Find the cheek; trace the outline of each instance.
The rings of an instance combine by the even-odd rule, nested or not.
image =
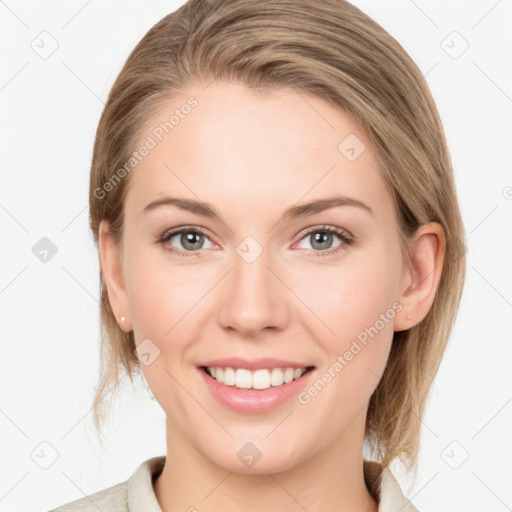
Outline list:
[[[305,404],[309,400],[333,422],[333,432],[341,429],[349,417],[366,404],[377,386],[386,366],[393,338],[393,320],[396,313],[394,297],[394,277],[389,270],[389,261],[376,259],[361,261],[356,265],[350,265],[329,269],[323,268],[309,274],[298,294],[316,315],[309,311],[300,316],[303,327],[309,331],[324,355],[318,378],[301,398]],[[322,280],[317,279],[323,274]]]
[[[369,396],[377,384],[386,364],[393,336],[394,317],[397,311],[396,294],[399,271],[399,267],[396,263],[398,255],[394,248],[375,245],[373,250],[357,253],[335,266],[310,265],[308,272],[301,272],[301,279],[294,278],[294,290],[309,308],[303,315],[299,315],[300,320],[321,347],[326,356],[325,367],[338,376],[335,380],[353,397]],[[337,360],[341,364],[332,369]],[[341,363],[337,356],[341,356]]]
[[[297,294],[311,310],[307,317],[315,320],[315,314],[324,324],[324,331],[329,333],[328,326],[337,339],[343,339],[354,336],[364,327],[372,325],[392,306],[396,294],[397,272],[391,266],[388,258],[369,255],[357,256],[336,266],[310,265],[307,271],[301,272],[299,280],[295,275],[293,288]]]
[[[188,355],[187,349],[197,330],[201,328],[203,319],[207,317],[208,298],[207,293],[216,280],[213,269],[205,266],[172,262],[164,249],[152,247],[132,250],[125,260],[127,293],[131,313],[136,344],[147,338],[155,344],[171,366],[179,365]]]
[[[187,310],[187,304],[191,303],[194,297],[201,297],[201,285],[199,280],[190,277],[192,266],[181,266],[170,263],[170,258],[165,250],[156,244],[147,242],[141,237],[139,242],[135,242],[135,237],[127,237],[126,244],[127,250],[124,262],[125,268],[125,280],[130,308],[133,318],[135,332],[139,331],[139,336],[162,338],[177,321]]]
[[[171,410],[164,408],[172,417],[172,410],[181,410],[176,404],[182,404],[179,386],[176,386],[177,370],[185,359],[190,338],[197,322],[197,315],[201,308],[201,300],[208,288],[205,283],[210,283],[208,279],[198,279],[193,270],[194,266],[171,265],[164,250],[151,249],[133,250],[125,260],[127,293],[131,312],[136,346],[143,348],[148,347],[151,360],[147,365],[141,358],[141,369],[148,384],[157,401],[163,405],[173,403],[176,407]]]

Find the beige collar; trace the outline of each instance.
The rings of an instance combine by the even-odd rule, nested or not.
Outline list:
[[[378,512],[419,512],[410,501],[404,496],[400,487],[394,476],[388,468],[383,468],[381,464],[374,461],[364,460],[363,466],[365,482],[370,492],[379,504]],[[166,460],[166,456],[158,456],[147,460],[141,464],[127,482],[127,494],[129,512],[162,512],[153,489],[152,482],[162,471]]]

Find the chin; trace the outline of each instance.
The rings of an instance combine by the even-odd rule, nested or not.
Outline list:
[[[231,439],[225,447],[218,446],[219,450],[214,453],[203,452],[213,463],[228,470],[236,473],[257,475],[262,474],[283,472],[290,469],[300,462],[297,458],[299,449],[295,446],[286,446],[277,438],[271,441],[267,439],[254,437],[255,441],[248,441],[246,434],[243,440],[235,440]]]

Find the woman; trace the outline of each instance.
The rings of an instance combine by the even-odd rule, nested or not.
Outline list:
[[[402,492],[388,465],[397,458],[412,471],[416,466],[422,414],[460,303],[465,273],[464,234],[445,137],[435,105],[421,72],[404,50],[381,26],[345,0],[307,1],[191,0],[151,28],[132,52],[111,91],[98,127],[91,170],[90,197],[91,227],[100,251],[104,366],[95,401],[96,425],[103,424],[102,398],[119,379],[119,369],[142,374],[166,414],[167,454],[144,461],[129,480],[56,509],[61,512],[73,510],[217,511],[246,510],[417,511]],[[363,446],[370,448],[373,460],[363,458]]]

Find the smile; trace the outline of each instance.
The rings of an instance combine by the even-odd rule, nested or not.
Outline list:
[[[291,367],[257,368],[251,370],[244,368],[234,368],[230,366],[199,366],[197,370],[202,380],[211,394],[219,404],[239,413],[246,413],[255,414],[268,412],[286,403],[303,390],[315,376],[317,369],[313,366],[295,368]]]
[[[254,371],[242,368],[235,369],[231,367],[204,367],[207,373],[218,382],[227,386],[233,386],[239,389],[254,389],[261,390],[279,386],[286,384],[301,377],[311,367],[297,368],[284,368],[258,369]]]

